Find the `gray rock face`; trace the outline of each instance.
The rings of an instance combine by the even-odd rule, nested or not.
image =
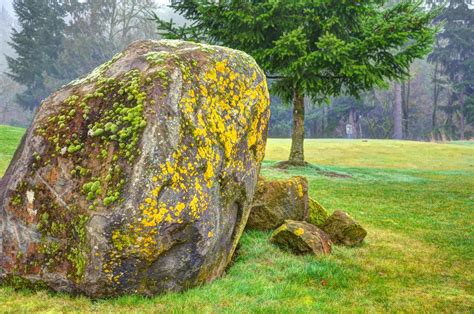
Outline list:
[[[43,102],[0,184],[0,278],[5,281],[21,278],[25,282],[45,285],[55,290],[101,297],[132,293],[148,295],[169,291],[178,291],[208,282],[221,275],[231,258],[246,223],[265,146],[269,109],[269,100],[265,77],[252,58],[241,52],[225,48],[177,41],[143,41],[135,43],[87,76],[60,89]]]
[[[327,254],[331,253],[331,242],[328,235],[315,226],[309,223],[300,221],[286,220],[285,223],[273,232],[270,241],[285,249],[289,250],[295,254],[306,254],[311,253],[316,255],[323,254]]]
[[[251,229],[266,230],[274,229],[283,224],[285,220],[308,220],[308,183],[305,177],[296,176],[286,180],[266,180],[262,177],[258,180],[257,189],[254,198],[250,215],[248,220],[247,227]]]

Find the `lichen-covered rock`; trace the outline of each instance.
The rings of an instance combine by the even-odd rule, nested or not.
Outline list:
[[[63,87],[43,102],[0,184],[0,278],[6,281],[15,278],[45,284],[53,289],[97,297],[134,293],[150,295],[167,291],[176,291],[202,284],[220,276],[229,262],[247,221],[265,145],[269,110],[269,99],[265,77],[252,58],[241,52],[225,48],[178,41],[142,41],[135,43],[87,76]]]
[[[334,244],[340,244],[348,246],[353,246],[362,243],[367,234],[366,230],[364,228],[345,212],[338,210],[336,210],[326,221],[321,227],[329,236],[331,240]]]
[[[296,176],[286,180],[266,180],[262,177],[258,179],[257,189],[255,193],[251,210],[247,224],[247,227],[251,229],[266,230],[274,229],[281,225],[286,220],[306,220],[308,217],[308,183],[305,177]]]
[[[329,212],[318,202],[312,198],[310,196],[308,200],[309,213],[308,222],[316,226],[321,227],[325,222],[329,216]]]
[[[331,251],[331,242],[328,235],[315,226],[309,223],[301,221],[286,220],[280,227],[273,232],[270,241],[281,247],[289,250],[295,254],[303,254],[312,253],[317,255],[320,254],[329,254]]]

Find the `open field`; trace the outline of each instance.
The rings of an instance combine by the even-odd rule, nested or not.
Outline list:
[[[208,285],[181,293],[169,294],[152,298],[131,296],[95,301],[82,297],[75,297],[43,291],[14,290],[9,287],[0,287],[0,312],[30,312],[34,311],[55,312],[116,312],[133,313],[156,312],[292,312],[306,313],[316,311],[333,312],[435,312],[472,312],[474,308],[474,194],[474,146],[469,142],[445,144],[376,140],[363,141],[331,140],[306,140],[306,155],[311,167],[280,170],[272,167],[275,161],[287,159],[290,140],[270,139],[262,171],[265,176],[272,178],[285,178],[294,175],[306,175],[310,184],[310,195],[318,200],[330,210],[343,209],[349,212],[367,228],[369,234],[364,245],[352,249],[335,247],[332,255],[327,257],[295,256],[284,252],[268,243],[269,232],[248,232],[244,234],[237,260],[224,277]],[[0,176],[5,169],[23,132],[19,129],[0,126]]]

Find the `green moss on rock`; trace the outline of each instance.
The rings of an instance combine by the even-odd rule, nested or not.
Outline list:
[[[280,226],[286,219],[295,220],[308,220],[308,183],[305,177],[298,176],[285,180],[267,180],[260,176],[254,197],[251,212],[247,224],[248,229],[266,230],[270,230]]]
[[[348,214],[340,210],[336,210],[326,221],[321,227],[330,237],[333,243],[338,244],[349,246],[354,246],[362,243],[368,232]]]
[[[309,216],[307,221],[312,224],[316,226],[321,227],[325,222],[329,216],[329,212],[318,202],[312,198],[310,196],[308,202],[309,212]]]
[[[282,225],[273,232],[270,241],[282,248],[290,251],[296,254],[304,254],[311,253],[316,255],[323,254],[329,254],[331,251],[331,242],[328,235],[325,234],[322,230],[311,224],[303,221],[286,220]]]

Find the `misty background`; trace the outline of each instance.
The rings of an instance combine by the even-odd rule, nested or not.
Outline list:
[[[403,138],[415,140],[445,140],[471,138],[474,133],[474,104],[469,103],[461,110],[453,93],[454,84],[440,74],[435,64],[427,57],[412,64],[410,70],[410,77],[399,86],[394,82],[387,82],[387,88],[373,90],[363,94],[361,98],[343,97],[332,98],[329,104],[321,106],[312,103],[306,98],[305,136],[321,138],[348,137],[346,125],[351,125],[353,132],[350,136],[354,138],[392,138],[394,126],[393,108],[398,98],[401,102],[403,117]],[[64,44],[64,50],[55,65],[57,76],[45,77],[44,86],[36,95],[29,95],[41,100],[62,85],[90,71],[135,40],[147,38],[152,39],[160,39],[154,21],[148,20],[150,12],[154,12],[164,20],[172,19],[180,23],[184,23],[183,19],[167,6],[168,0],[143,0],[136,3],[147,3],[146,8],[131,21],[133,27],[129,29],[113,26],[122,36],[108,36],[102,34],[111,22],[106,13],[103,19],[81,29],[85,22],[79,18],[68,15],[64,18],[67,35]],[[0,124],[27,127],[33,118],[34,106],[22,105],[17,96],[24,91],[24,87],[13,80],[5,73],[9,72],[6,56],[15,57],[15,50],[7,43],[11,42],[12,29],[20,29],[12,4],[14,0],[0,0]],[[271,108],[272,112],[269,130],[269,137],[287,138],[291,136],[292,128],[292,108],[272,94],[271,99]],[[400,97],[394,96],[401,93]],[[100,48],[97,52],[96,46]]]

